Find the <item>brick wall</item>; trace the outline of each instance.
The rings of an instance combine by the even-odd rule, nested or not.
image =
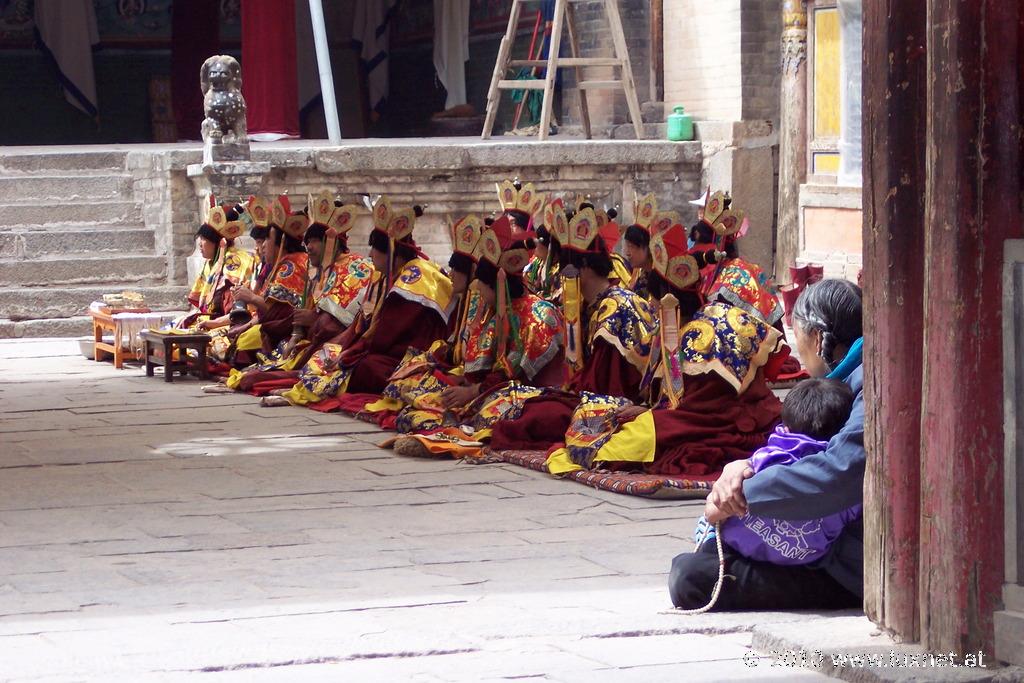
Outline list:
[[[714,3],[703,0],[664,0],[664,23],[665,101],[667,105],[683,104],[697,118],[731,120],[769,120],[777,124],[779,111],[781,11],[781,0],[720,0]]]
[[[782,25],[781,12],[781,0],[741,0],[741,68],[742,118],[770,120],[777,129],[779,115],[781,77],[780,58],[780,46]]]
[[[617,0],[639,102],[642,103],[650,99],[651,46],[650,41],[650,0]],[[575,24],[581,55],[588,57],[613,57],[614,51],[609,22],[603,3],[586,3],[575,6]],[[613,125],[629,122],[628,109],[622,92],[613,90],[588,91],[588,107],[593,130],[599,131]],[[578,90],[572,89],[576,82],[575,69],[564,69],[562,73],[563,100],[562,107],[562,122],[572,125],[580,124]],[[584,76],[589,80],[602,80],[614,77],[616,69],[590,67]],[[567,38],[563,38],[561,56],[570,56]]]
[[[681,104],[696,117],[705,119],[738,120],[744,118],[741,103],[743,87],[741,49],[741,0],[664,0],[664,67],[665,101],[668,107]]]

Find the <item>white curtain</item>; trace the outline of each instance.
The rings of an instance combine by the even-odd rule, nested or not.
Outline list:
[[[438,78],[447,91],[446,109],[466,103],[467,99],[465,76],[465,63],[469,58],[469,18],[470,0],[434,0],[434,51],[433,60]]]
[[[386,100],[389,89],[388,70],[389,30],[391,15],[398,0],[356,0],[352,33],[353,39],[361,45],[360,57],[367,70],[370,111],[379,111]]]
[[[93,0],[35,0],[35,22],[42,50],[53,59],[57,69],[59,82],[67,100],[88,115],[95,117],[98,113],[92,53],[92,46],[99,42],[99,38]]]

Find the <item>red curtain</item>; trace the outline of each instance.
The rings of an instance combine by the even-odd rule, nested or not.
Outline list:
[[[219,3],[215,0],[174,0],[172,7],[171,91],[178,140],[199,140],[201,136],[201,124],[204,117],[203,96],[200,85],[200,71],[203,63],[207,58],[220,53],[219,36]]]
[[[269,134],[299,137],[295,10],[294,0],[245,0],[242,4],[242,53],[243,93],[247,106],[248,135]]]

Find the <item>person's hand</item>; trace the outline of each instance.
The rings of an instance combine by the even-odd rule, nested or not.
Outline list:
[[[225,336],[230,339],[234,339],[238,337],[241,333],[249,329],[250,325],[248,323],[231,327],[225,332]]]
[[[299,340],[297,337],[291,337],[285,345],[282,350],[281,358],[286,359],[291,358],[294,351]]]
[[[724,521],[730,517],[720,510],[710,499],[706,500],[704,515],[710,525],[716,524]]]
[[[714,485],[708,499],[709,504],[726,517],[737,516],[744,516],[747,512],[747,504],[743,492],[743,481],[753,476],[754,472],[745,460],[740,460],[729,463],[725,466],[721,475]],[[707,518],[711,519],[710,513]]]
[[[293,315],[293,323],[294,325],[308,329],[315,323],[317,315],[317,311],[306,309],[295,309]]]
[[[442,391],[440,399],[442,406],[446,409],[451,409],[464,406],[476,398],[478,394],[478,385],[471,385],[469,386],[454,386],[448,387]]]
[[[235,300],[247,304],[254,303],[255,295],[249,287],[244,285],[240,285],[232,290],[232,294]]]
[[[205,331],[213,329],[214,325],[212,320],[205,320],[198,323],[198,328]]]
[[[616,420],[618,424],[623,424],[631,421],[647,410],[645,407],[632,405],[628,406],[625,406],[619,409],[616,414]]]

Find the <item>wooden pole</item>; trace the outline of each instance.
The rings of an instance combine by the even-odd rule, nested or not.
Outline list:
[[[775,271],[777,277],[783,277],[799,253],[799,186],[806,181],[807,119],[807,16],[805,0],[791,0],[783,4],[782,65],[779,147],[778,224],[776,236]]]
[[[920,499],[920,423],[924,266],[925,107],[926,79],[925,28],[926,0],[866,0],[863,5],[863,208],[865,355],[865,445],[868,455],[865,482],[865,612],[876,624],[899,635],[904,641],[916,641],[919,635],[917,582]]]
[[[921,447],[922,461],[920,592],[922,645],[933,651],[993,651],[993,612],[1000,605],[1003,574],[1003,443],[1001,260],[1004,239],[1024,236],[1021,221],[1020,3],[997,0],[927,0],[927,111],[925,211],[925,314]]]

